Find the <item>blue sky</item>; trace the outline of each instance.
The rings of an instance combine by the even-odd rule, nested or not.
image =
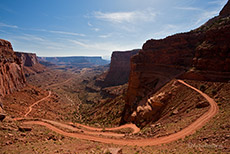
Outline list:
[[[113,51],[122,50],[128,50],[142,47],[143,43],[147,40],[152,38],[159,39],[175,33],[188,31],[198,27],[212,17],[217,15],[228,0],[139,0],[0,0],[0,38],[8,40],[13,44],[14,51],[35,52],[39,56],[102,56],[107,59]]]

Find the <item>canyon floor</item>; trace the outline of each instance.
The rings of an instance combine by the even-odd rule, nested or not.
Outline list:
[[[4,109],[8,115],[0,125],[0,149],[1,153],[102,153],[106,153],[106,149],[113,150],[117,150],[121,149],[124,154],[128,153],[132,154],[153,153],[226,153],[230,152],[230,122],[229,118],[230,114],[230,83],[193,81],[187,80],[185,82],[174,80],[170,82],[159,90],[155,95],[159,95],[162,92],[169,91],[175,96],[170,98],[171,105],[164,110],[164,115],[157,121],[148,124],[144,127],[140,129],[134,125],[130,124],[119,127],[120,118],[124,105],[123,94],[118,92],[121,96],[114,99],[108,94],[101,94],[97,88],[90,85],[93,80],[105,70],[104,68],[87,68],[80,70],[74,69],[64,70],[56,68],[52,68],[38,74],[32,75],[27,78],[28,85],[23,89],[3,98]],[[120,88],[122,92],[126,86],[110,88],[110,93],[115,93],[113,89]],[[199,106],[200,101],[207,105],[203,106]],[[172,90],[173,85],[177,87]]]

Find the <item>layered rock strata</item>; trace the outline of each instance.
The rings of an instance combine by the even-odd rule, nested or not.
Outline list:
[[[110,66],[109,71],[99,77],[96,81],[96,85],[98,85],[102,87],[106,87],[122,85],[128,82],[130,71],[130,61],[131,57],[137,54],[140,50],[141,49],[133,49],[135,50],[125,51],[114,51],[112,54]]]
[[[45,66],[41,65],[39,62],[37,57],[35,53],[29,53],[19,52],[15,52],[16,56],[21,60],[24,70],[26,76],[32,75],[38,73],[43,72],[45,70]]]
[[[157,120],[160,114],[161,110],[169,102],[160,102],[148,101],[158,89],[174,78],[215,81],[230,81],[230,5],[229,1],[218,16],[210,20],[205,24],[199,28],[189,32],[178,34],[159,40],[148,40],[143,46],[142,50],[136,55],[131,58],[131,68],[126,103],[121,123],[129,122],[131,121],[139,125],[143,121]],[[151,115],[151,118],[144,116],[138,112],[140,108],[145,109],[146,107],[146,115]]]
[[[9,94],[16,90],[18,90],[25,86],[25,82],[26,82],[23,70],[22,64],[20,60],[15,54],[12,47],[11,43],[5,40],[0,39],[0,96],[4,96],[7,94]]]

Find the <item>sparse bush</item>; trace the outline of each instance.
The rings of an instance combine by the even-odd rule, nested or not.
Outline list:
[[[217,90],[215,89],[212,90],[212,95],[216,95],[217,94]]]
[[[199,89],[203,92],[204,92],[206,88],[205,85],[200,85],[200,88]]]

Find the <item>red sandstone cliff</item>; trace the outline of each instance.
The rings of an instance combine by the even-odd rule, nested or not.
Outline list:
[[[96,84],[99,85],[103,87],[115,86],[124,84],[128,82],[130,70],[130,59],[133,55],[137,54],[140,50],[138,49],[134,49],[136,50],[126,51],[114,51],[112,54],[110,66],[109,71],[104,74],[97,79]]]
[[[221,10],[219,15],[223,17],[230,16],[230,1],[227,2],[227,3],[222,10]]]
[[[29,53],[19,52],[15,52],[16,56],[20,59],[24,68],[25,75],[27,76],[38,73],[43,72],[45,68],[45,66],[41,65],[39,62],[35,53]]]
[[[23,71],[22,64],[21,66],[21,61],[18,59],[13,50],[11,43],[5,40],[0,39],[0,72],[1,70],[0,79],[0,96],[4,96],[4,95],[12,93],[13,91],[18,90],[25,86],[25,77]]]
[[[230,5],[229,0],[228,2],[222,11],[221,11],[219,16],[212,19],[198,29],[186,33],[178,34],[159,40],[148,40],[143,46],[142,50],[136,55],[131,58],[131,67],[126,105],[121,123],[127,122],[131,121],[138,124],[149,119],[144,114],[152,116],[151,120],[157,120],[161,110],[166,105],[165,102],[160,102],[148,101],[149,98],[161,87],[174,78],[178,78],[199,80],[222,81],[226,81],[230,80]],[[142,112],[146,114],[141,113],[140,107],[147,110]]]
[[[38,63],[37,57],[35,53],[27,53],[19,52],[15,52],[16,56],[20,58],[22,62],[23,65],[26,66],[33,66]]]

